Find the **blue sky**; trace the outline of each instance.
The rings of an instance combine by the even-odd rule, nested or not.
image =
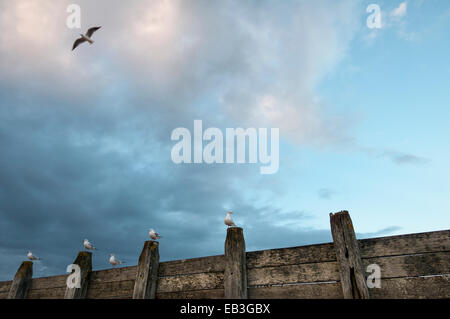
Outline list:
[[[35,268],[35,276],[62,274],[81,248],[86,237],[102,250],[94,254],[94,269],[108,268],[108,253],[135,265],[150,227],[163,234],[160,253],[163,260],[222,254],[226,228],[223,222],[227,209],[233,210],[236,223],[244,228],[248,251],[331,241],[328,213],[349,209],[359,238],[450,229],[448,194],[450,190],[449,152],[450,50],[450,4],[445,1],[269,1],[182,1],[178,0],[120,1],[80,1],[82,30],[66,28],[68,1],[0,1],[0,97],[0,144],[4,151],[0,160],[0,256],[0,280],[10,280],[29,248],[44,259]],[[259,164],[175,165],[170,159],[172,129],[182,126],[192,130],[195,119],[202,120],[205,128],[268,127],[280,128],[280,170],[274,175],[260,175]],[[72,52],[73,39],[92,25],[101,25],[92,45],[84,44]],[[368,29],[366,7],[374,2],[381,8],[382,29]]]

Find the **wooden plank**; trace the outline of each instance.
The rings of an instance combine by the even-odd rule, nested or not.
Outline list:
[[[286,248],[247,252],[247,269],[262,267],[273,266],[280,266],[297,264],[319,262],[336,261],[336,256],[332,242],[331,243],[322,244],[303,246]]]
[[[193,290],[216,289],[224,289],[224,273],[204,273],[202,274],[197,274],[177,276],[173,276],[160,278],[158,284],[157,293],[174,292],[188,291]]]
[[[349,213],[346,211],[342,211],[334,214],[330,214],[330,222],[336,257],[340,267],[340,280],[343,291],[344,299],[368,299],[369,295],[359,249],[359,245],[355,235],[354,228]]]
[[[124,267],[108,269],[95,271],[92,272],[90,278],[90,284],[101,282],[108,282],[123,281],[130,280],[134,281],[136,277],[137,270],[137,266],[130,266],[128,267]]]
[[[7,299],[12,282],[13,281],[3,281],[5,282],[0,282],[0,299]]]
[[[63,299],[65,294],[66,288],[64,287],[59,287],[61,288],[56,288],[36,289],[30,289],[28,295],[27,299]]]
[[[31,285],[30,289],[42,289],[67,287],[66,281],[68,275],[58,275],[60,276],[43,277],[37,278],[33,278],[31,281]]]
[[[208,290],[183,291],[181,292],[171,292],[157,293],[156,296],[157,299],[224,299],[224,289],[210,289]]]
[[[362,259],[365,270],[369,264],[377,264],[381,270],[381,278],[407,277],[446,274],[450,274],[450,252],[442,252],[438,253],[431,253],[412,255],[381,257]]]
[[[159,268],[158,275],[161,277],[166,276],[177,275],[190,274],[210,272],[215,272],[224,271],[224,261],[225,263],[224,255],[216,255],[218,256],[213,256],[197,258],[178,260],[173,261],[163,262],[159,264]]]
[[[90,274],[92,270],[92,252],[82,251],[78,253],[78,255],[74,262],[74,264],[78,265],[80,269],[80,280],[79,287],[70,288],[68,285],[65,292],[64,299],[85,299],[86,297],[89,284],[89,280]],[[68,278],[72,275],[68,275],[67,280],[71,280]]]
[[[440,231],[394,236],[366,239],[358,240],[360,246],[361,258],[367,258],[381,256],[404,255],[408,254],[425,253],[450,251],[450,230]]]
[[[277,286],[255,287],[248,288],[248,293],[249,299],[342,299],[343,295],[340,283],[333,283],[307,284]]]
[[[339,281],[340,279],[339,266],[337,262],[326,262],[322,263],[315,263],[274,267],[254,268],[248,270],[248,286],[275,284],[298,283],[333,281]]]
[[[12,281],[8,295],[8,299],[23,299],[27,298],[27,294],[31,284],[31,280],[33,272],[33,263],[30,261],[23,261],[15,275],[14,280]]]
[[[133,297],[134,285],[134,280],[127,280],[123,281],[98,282],[93,283],[91,282],[88,290],[87,297],[89,299],[108,299],[112,298],[119,299],[130,299]]]
[[[4,292],[8,293],[10,289],[12,282],[13,281],[3,281],[5,282],[0,282],[0,293],[6,293]]]
[[[242,228],[238,227],[229,227],[227,230],[227,235],[225,243],[225,258],[224,281],[225,298],[230,299],[247,299],[247,278],[246,259],[245,242]]]
[[[154,299],[156,294],[158,277],[159,259],[159,243],[155,241],[146,241],[144,245],[143,249],[139,258],[136,274],[133,295],[133,299]]]
[[[450,276],[427,277],[396,278],[390,279],[385,279],[381,281],[381,288],[375,288],[370,291],[372,298],[383,299],[432,299],[450,298]]]

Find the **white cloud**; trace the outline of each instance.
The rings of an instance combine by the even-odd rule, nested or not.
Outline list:
[[[2,32],[0,36],[0,71],[19,86],[26,82],[41,94],[47,90],[62,100],[76,94],[81,97],[102,95],[116,85],[127,84],[130,98],[123,107],[132,108],[138,104],[165,120],[159,122],[160,127],[170,127],[176,121],[189,121],[198,116],[222,119],[231,125],[267,126],[280,127],[286,134],[281,136],[296,142],[333,142],[335,134],[329,132],[330,119],[322,108],[315,89],[320,80],[344,57],[346,48],[356,29],[358,1],[328,1],[313,4],[308,1],[298,1],[275,5],[271,2],[205,1],[156,0],[150,2],[134,1],[80,1],[82,30],[71,30],[66,27],[66,7],[70,2],[20,0],[0,5]],[[104,26],[95,36],[96,43],[91,47],[86,45],[71,53],[70,48],[75,37],[90,26],[98,24]],[[261,111],[261,102],[268,97],[272,97],[275,110],[269,113]],[[209,100],[210,109],[200,109],[198,100]]]

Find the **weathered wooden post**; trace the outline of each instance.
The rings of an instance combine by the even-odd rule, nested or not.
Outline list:
[[[70,288],[67,286],[64,297],[64,299],[86,299],[89,282],[89,277],[92,270],[92,252],[82,251],[78,253],[78,255],[74,262],[74,263],[80,267],[80,288],[73,287],[75,288]]]
[[[225,259],[224,282],[224,295],[226,299],[247,299],[247,279],[246,258],[245,239],[244,241],[243,229],[239,227],[229,227],[227,230],[227,235],[225,243]]]
[[[7,299],[23,299],[27,298],[28,291],[30,286],[33,272],[33,263],[30,261],[23,261],[15,275],[14,279],[11,285],[8,295]]]
[[[340,275],[343,294],[345,299],[369,299],[369,293],[366,282],[362,263],[360,253],[359,245],[356,237],[351,219],[348,211],[342,211],[334,214],[330,213],[330,220],[331,228],[337,260],[340,267]]]
[[[159,243],[156,241],[146,241],[144,245],[143,249],[140,255],[137,270],[133,294],[133,299],[155,299],[156,294],[158,274],[159,262]]]

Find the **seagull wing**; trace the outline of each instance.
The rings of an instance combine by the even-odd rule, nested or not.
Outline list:
[[[77,46],[86,41],[84,38],[81,37],[79,38],[74,42],[72,50],[73,51]]]
[[[100,30],[101,26],[99,27],[93,27],[89,29],[88,30],[86,34],[87,38],[88,36],[90,39],[94,32],[96,32],[99,28]]]

